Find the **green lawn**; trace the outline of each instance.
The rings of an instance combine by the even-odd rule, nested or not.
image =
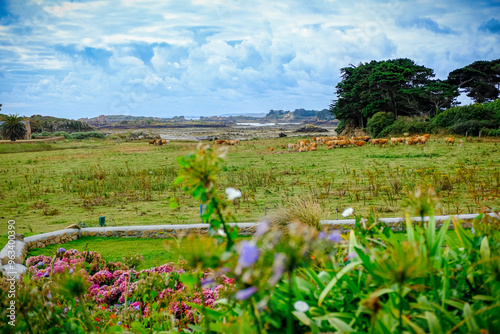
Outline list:
[[[181,255],[189,247],[187,238],[179,240],[174,238],[162,239],[146,239],[124,238],[85,237],[84,237],[80,239],[63,245],[51,245],[44,248],[32,250],[28,253],[27,257],[41,255],[54,256],[58,248],[63,247],[66,249],[76,249],[79,251],[91,250],[100,253],[106,261],[110,261],[115,262],[122,261],[124,256],[132,256],[138,254],[143,254],[144,260],[138,269],[145,269],[171,262],[177,262],[181,259]]]
[[[442,139],[431,137],[430,142],[423,146],[353,147],[330,150],[321,145],[317,152],[300,153],[286,151],[287,143],[296,142],[297,138],[286,138],[243,141],[240,146],[231,147],[221,167],[219,182],[221,191],[230,186],[242,189],[243,195],[231,208],[238,222],[254,222],[286,204],[296,196],[311,195],[319,200],[324,211],[323,219],[336,219],[345,208],[353,207],[356,214],[368,215],[371,211],[380,217],[402,216],[410,204],[408,197],[416,186],[434,186],[441,204],[437,214],[475,213],[478,209],[477,203],[488,206],[497,206],[500,190],[500,159],[497,142],[464,143],[463,147],[447,146]],[[47,144],[3,145],[9,148],[0,146],[0,217],[3,221],[15,219],[17,233],[34,234],[61,229],[73,223],[84,221],[87,226],[97,226],[98,216],[105,216],[108,226],[199,223],[199,204],[173,184],[177,171],[176,157],[195,150],[196,142],[174,142],[166,146],[151,146],[146,142],[128,142],[108,140],[69,141]],[[179,207],[173,210],[168,207],[171,196],[177,199]],[[6,224],[0,224],[0,235],[6,235]],[[267,150],[273,146],[273,153]]]
[[[122,261],[124,256],[132,256],[138,254],[143,255],[144,261],[137,269],[145,269],[171,262],[177,263],[182,259],[184,254],[193,253],[193,248],[199,247],[214,248],[216,252],[222,253],[224,249],[224,244],[219,245],[215,239],[206,238],[194,239],[177,239],[173,238],[161,239],[123,238],[83,237],[81,239],[60,245],[51,245],[44,248],[32,250],[28,253],[27,257],[41,255],[54,256],[58,248],[63,247],[66,249],[76,249],[80,251],[90,250],[99,252],[105,260],[115,262]],[[446,237],[448,244],[457,246],[459,241],[454,231],[448,231]],[[395,233],[394,237],[400,241],[406,240],[406,233]]]

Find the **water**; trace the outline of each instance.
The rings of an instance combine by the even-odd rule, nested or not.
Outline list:
[[[267,126],[271,126],[288,125],[298,125],[302,123],[236,123],[237,125],[242,126],[254,126],[258,127]]]

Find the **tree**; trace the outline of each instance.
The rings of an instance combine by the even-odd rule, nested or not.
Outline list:
[[[349,123],[357,127],[364,127],[368,119],[378,112],[383,111],[392,113],[395,119],[399,116],[430,116],[436,112],[436,106],[440,109],[449,107],[454,99],[458,94],[452,84],[447,86],[442,82],[432,80],[434,73],[432,69],[421,66],[409,59],[396,59],[383,61],[374,61],[356,66],[352,65],[341,69],[341,80],[336,87],[336,94],[338,98],[330,105],[330,110],[340,121],[339,125],[340,131]]]
[[[469,97],[478,103],[490,102],[496,100],[500,94],[500,59],[489,61],[477,61],[464,67],[451,72],[448,77],[448,82],[456,86]]]
[[[11,141],[15,141],[17,139],[21,139],[25,136],[27,131],[26,126],[22,122],[23,118],[17,115],[10,115],[6,117],[4,123],[0,127],[0,133],[2,137],[10,139]]]

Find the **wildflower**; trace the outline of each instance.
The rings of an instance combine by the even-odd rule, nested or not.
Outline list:
[[[268,229],[269,225],[270,224],[266,221],[259,223],[256,229],[256,231],[254,235],[255,237],[259,237],[262,236]]]
[[[202,279],[202,282],[201,283],[203,288],[210,287],[214,282],[214,280],[210,278],[206,278],[208,279]]]
[[[41,267],[45,264],[41,261],[39,263],[38,261],[37,267]]]
[[[114,319],[117,318],[116,313],[115,315],[114,313],[110,315],[110,318]]]
[[[257,293],[257,288],[252,286],[252,287],[247,288],[242,290],[237,291],[235,295],[235,298],[241,301],[246,299],[253,295],[256,291]]]
[[[228,200],[232,201],[233,200],[242,196],[242,195],[241,191],[232,187],[229,187],[225,189],[225,191],[228,197]]]
[[[326,237],[326,233],[323,231],[322,231],[318,233],[317,238],[318,239],[324,239]]]
[[[299,312],[307,312],[309,310],[309,306],[306,302],[302,301],[298,301],[294,303],[294,308]]]
[[[337,243],[341,242],[342,240],[342,239],[341,235],[339,231],[335,230],[335,231],[328,235],[327,240],[330,241]]]
[[[52,299],[52,295],[50,291],[49,291],[47,295],[47,298]]]
[[[285,270],[285,262],[287,258],[286,254],[281,253],[277,253],[274,257],[273,268],[273,273],[269,280],[270,285],[275,285],[281,278]]]
[[[260,255],[260,251],[257,246],[250,242],[244,240],[241,244],[240,252],[239,256],[238,263],[235,273],[240,274],[242,268],[246,268],[250,266],[255,263],[258,259]]]
[[[351,215],[353,213],[354,209],[351,207],[346,209],[342,212],[342,216],[344,217],[347,217]]]
[[[98,323],[100,320],[102,320],[97,317],[95,319]]]
[[[473,227],[471,229],[472,234],[475,234],[475,231]]]
[[[224,237],[226,236],[226,234],[223,229],[219,229],[218,232],[218,234]]]
[[[58,249],[57,252],[58,253],[62,253],[66,252],[66,249],[62,247]]]

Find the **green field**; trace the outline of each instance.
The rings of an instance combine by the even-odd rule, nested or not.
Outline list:
[[[329,150],[323,145],[315,152],[287,152],[287,143],[296,142],[297,138],[243,141],[239,146],[231,147],[221,167],[219,183],[221,190],[230,185],[242,190],[243,196],[231,207],[238,222],[254,222],[286,204],[294,197],[308,195],[318,198],[325,213],[322,219],[336,219],[345,208],[353,207],[356,214],[366,215],[373,211],[379,217],[401,216],[410,203],[409,196],[416,186],[426,187],[433,184],[442,205],[435,214],[475,213],[482,206],[498,206],[500,183],[500,158],[498,143],[486,140],[472,143],[464,142],[463,147],[445,145],[443,138],[432,138],[424,146],[353,147]],[[167,146],[152,146],[145,142],[130,142],[106,140],[86,140],[38,144],[0,145],[0,217],[5,223],[9,218],[16,221],[16,232],[28,235],[61,229],[73,223],[84,221],[87,226],[97,226],[98,216],[105,216],[108,225],[186,224],[200,222],[199,205],[173,184],[177,171],[176,157],[192,151],[197,147],[195,142],[173,142]],[[180,206],[176,209],[169,209],[169,200],[175,197]],[[6,235],[6,223],[0,226],[0,235]],[[273,146],[273,153],[267,150]]]

